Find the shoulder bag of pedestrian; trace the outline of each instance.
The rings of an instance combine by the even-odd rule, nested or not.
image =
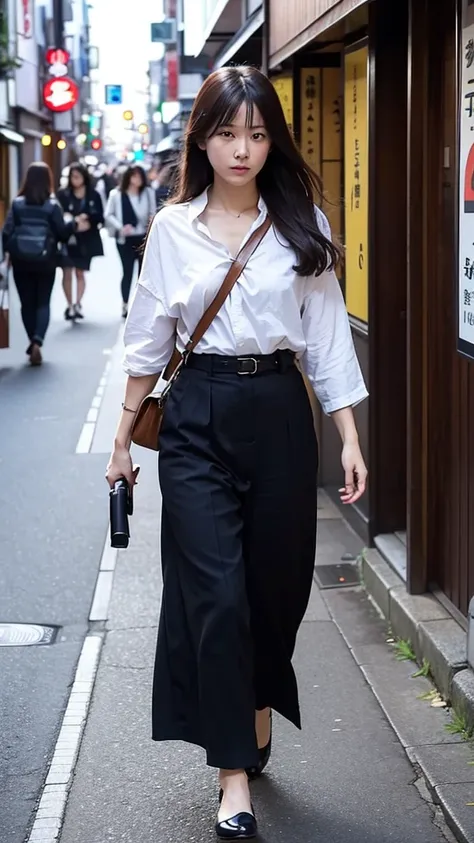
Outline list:
[[[22,199],[15,199],[11,205],[14,227],[8,239],[6,249],[12,261],[19,261],[38,264],[45,263],[51,263],[55,258],[57,246],[57,242],[51,226],[50,213],[45,214],[42,208],[38,208],[38,212],[34,213],[36,209],[30,207],[28,216],[20,216],[18,204]]]
[[[244,269],[248,261],[272,225],[268,216],[263,223],[255,231],[237,255],[224,279],[223,283],[217,294],[205,312],[185,347],[183,353],[179,351],[176,346],[164,373],[167,384],[160,395],[150,395],[145,398],[140,406],[133,425],[131,435],[132,441],[136,444],[155,451],[159,450],[159,435],[166,401],[169,393],[188,357],[204,335],[224,303]]]

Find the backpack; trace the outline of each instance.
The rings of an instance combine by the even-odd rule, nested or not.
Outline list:
[[[14,228],[8,240],[7,249],[13,261],[19,261],[29,263],[50,263],[54,261],[57,248],[56,241],[51,229],[49,214],[42,214],[21,220],[13,201],[12,209]]]

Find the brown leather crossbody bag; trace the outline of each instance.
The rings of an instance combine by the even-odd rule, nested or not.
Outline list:
[[[203,315],[191,337],[186,344],[183,352],[179,351],[176,346],[164,372],[164,378],[167,382],[161,394],[147,396],[141,404],[135,417],[131,433],[132,442],[143,447],[153,450],[158,451],[160,447],[159,436],[165,404],[170,391],[186,362],[187,358],[201,340],[227,298],[244,269],[249,259],[263,239],[271,226],[271,220],[267,217],[263,223],[258,227],[237,255],[230,268],[217,294]]]

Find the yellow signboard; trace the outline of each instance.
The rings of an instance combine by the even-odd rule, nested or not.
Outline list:
[[[284,112],[285,118],[291,133],[293,134],[293,78],[290,76],[281,76],[272,80],[275,89],[278,95]]]
[[[368,78],[367,74],[368,58],[368,48],[364,47],[349,51],[345,55],[344,111],[345,195],[345,275],[346,305],[349,313],[364,322],[368,322]]]
[[[323,187],[323,197],[322,208],[330,223],[333,239],[340,241],[342,230],[342,205],[341,201],[342,187],[342,139],[342,69],[338,68],[323,68],[322,73],[322,152],[319,173],[322,179]]]

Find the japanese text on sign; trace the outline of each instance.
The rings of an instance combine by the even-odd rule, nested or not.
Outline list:
[[[460,179],[459,202],[459,265],[458,288],[458,350],[474,359],[474,180],[474,22],[463,29],[462,38],[462,49],[460,55],[462,63],[460,117]]]
[[[344,108],[345,112],[344,132],[345,170],[345,234],[346,254],[345,273],[346,303],[349,313],[364,322],[368,322],[368,114],[368,86],[367,73],[368,51],[366,46],[346,52],[345,61]]]

